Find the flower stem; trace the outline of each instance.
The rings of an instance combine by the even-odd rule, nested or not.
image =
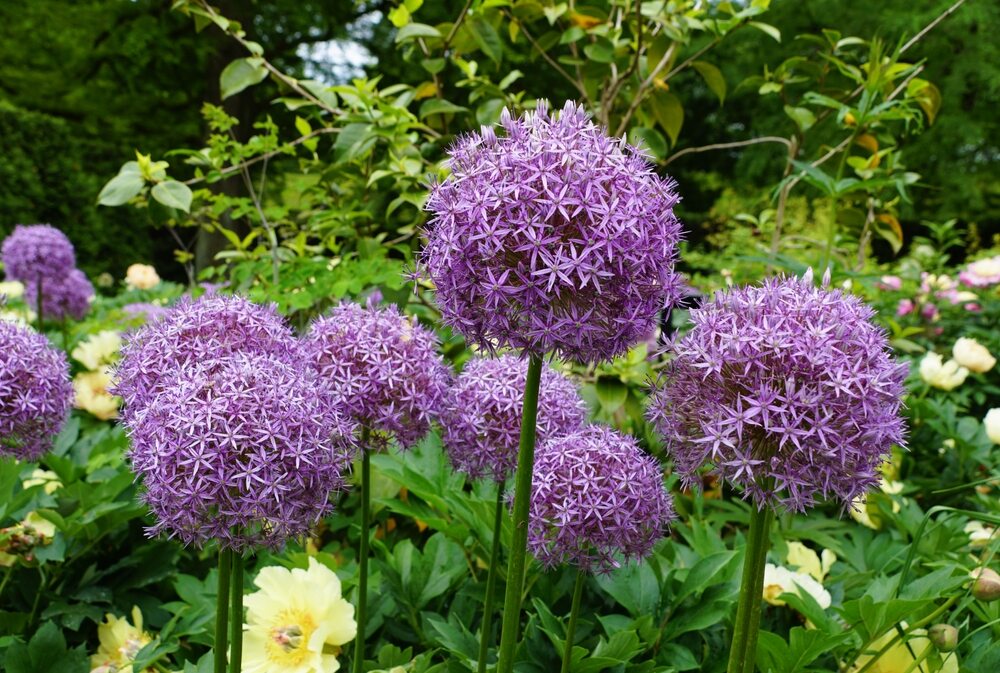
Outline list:
[[[478,673],[486,673],[487,659],[491,635],[496,588],[496,578],[499,561],[501,541],[501,531],[503,516],[503,483],[498,483],[497,488],[497,494],[490,565],[488,571],[484,607],[483,619],[481,628],[480,647],[478,661]]]
[[[43,333],[43,283],[41,275],[39,275],[37,283],[37,293],[36,300],[37,316],[36,314],[37,330],[39,333]]]
[[[230,586],[233,551],[226,549],[220,549],[218,561],[217,608],[216,617],[214,651],[214,673],[226,673],[227,663],[228,637],[228,615],[230,596]]]
[[[507,573],[507,582],[503,607],[502,631],[498,659],[497,673],[512,673],[520,619],[521,603],[526,563],[527,541],[527,526],[532,483],[538,399],[542,362],[540,356],[532,355],[529,362],[522,409],[522,418],[514,499],[512,541]]]
[[[368,444],[369,436],[369,431],[367,427],[362,430],[361,446],[362,458],[362,494],[360,550],[358,559],[359,569],[357,623],[357,630],[353,666],[353,673],[363,673],[364,657],[364,648],[367,614],[367,599],[370,511],[370,492],[371,488],[370,457]]]
[[[585,574],[577,568],[570,617],[567,627],[565,644],[562,662],[561,673],[569,673],[572,657],[572,653],[577,622],[581,601],[583,588],[585,581]]]
[[[773,514],[771,508],[766,506],[761,510],[751,505],[750,527],[747,542],[739,600],[727,672],[732,673],[752,673],[755,665],[756,647],[760,621],[764,571],[769,540],[769,532]]]
[[[243,627],[244,562],[241,553],[234,553],[232,562],[230,627],[230,673],[241,673],[242,661]]]

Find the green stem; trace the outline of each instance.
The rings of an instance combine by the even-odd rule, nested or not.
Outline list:
[[[927,616],[903,630],[902,633],[898,633],[888,642],[864,665],[856,673],[866,673],[883,656],[899,642],[902,638],[916,630],[934,622],[950,608],[959,599],[953,596]],[[862,654],[870,645],[870,641],[858,651]]]
[[[824,273],[827,268],[831,265],[837,227],[837,221],[839,206],[839,195],[833,197],[831,219],[824,251],[823,260],[820,265],[820,274]],[[850,137],[848,144],[841,156],[834,179],[834,184],[839,185],[846,167],[846,163],[858,134],[856,129]]]
[[[230,673],[241,673],[242,661],[243,627],[244,563],[242,554],[234,553],[232,562],[230,626]]]
[[[538,399],[542,362],[539,356],[533,354],[530,358],[523,401],[521,429],[513,508],[511,554],[508,562],[507,581],[503,609],[501,640],[498,657],[497,673],[512,673],[520,619],[522,593],[525,573],[527,544],[527,524],[532,483]]]
[[[37,283],[36,307],[37,311],[36,319],[37,325],[37,331],[42,334],[43,330],[43,286],[42,277],[39,275]]]
[[[759,629],[763,588],[763,579],[769,540],[769,534],[773,513],[769,506],[761,510],[752,505],[742,579],[733,638],[727,671],[729,673],[750,673],[754,670],[757,636]]]
[[[358,559],[359,569],[357,623],[357,633],[354,652],[353,673],[363,673],[364,657],[364,648],[367,614],[368,561],[369,551],[370,505],[371,476],[370,472],[369,435],[369,428],[364,428],[362,432],[361,446],[362,456],[362,494],[360,550]]]
[[[580,608],[583,587],[585,582],[585,574],[577,568],[570,617],[567,627],[565,644],[562,662],[561,673],[569,673],[571,664],[573,647],[578,616]]]
[[[491,636],[496,588],[497,570],[499,563],[501,540],[501,531],[503,516],[503,483],[498,483],[497,488],[497,494],[490,565],[488,571],[484,607],[484,612],[481,630],[480,647],[478,661],[478,673],[486,673],[487,659]]]
[[[227,665],[228,635],[227,631],[228,625],[228,615],[230,595],[230,586],[233,551],[221,548],[219,552],[218,565],[217,607],[215,630],[214,655],[214,673],[226,673]]]

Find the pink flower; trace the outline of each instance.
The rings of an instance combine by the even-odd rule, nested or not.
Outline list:
[[[928,320],[934,320],[938,318],[939,313],[936,305],[930,303],[926,303],[922,308],[920,312],[923,317]]]
[[[972,312],[981,312],[981,306],[974,302],[969,302],[964,305],[965,310]]]
[[[877,284],[878,289],[897,291],[901,289],[902,281],[898,276],[891,275],[881,276],[880,280]]]
[[[897,306],[896,313],[897,316],[903,316],[907,315],[911,313],[915,310],[915,306],[914,302],[910,299],[903,299],[899,301]]]

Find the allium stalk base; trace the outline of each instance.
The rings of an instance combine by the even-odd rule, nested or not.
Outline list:
[[[369,430],[365,428],[362,435],[362,489],[361,528],[360,545],[358,561],[359,567],[357,618],[357,635],[355,641],[355,648],[353,666],[353,673],[363,673],[364,657],[364,648],[367,614],[367,595],[370,517],[370,489],[371,485],[369,440],[370,434]]]
[[[500,648],[498,658],[497,673],[512,673],[521,613],[521,603],[526,561],[529,510],[532,484],[538,400],[542,363],[541,356],[531,355],[523,400],[522,422],[514,498],[512,540],[507,575],[507,582],[503,607],[503,617]]]
[[[768,547],[770,526],[773,518],[773,510],[769,506],[760,509],[752,505],[751,510],[750,526],[747,543],[733,638],[730,653],[727,673],[754,673],[757,638],[759,631],[764,574]]]
[[[586,575],[582,570],[577,568],[572,601],[571,611],[566,633],[566,637],[562,661],[561,673],[570,673],[570,668],[577,621],[581,604],[582,592]]]
[[[233,559],[233,551],[222,547],[219,551],[218,564],[217,603],[214,648],[214,673],[226,673],[227,665],[228,637],[228,624],[232,565]]]
[[[478,673],[486,673],[487,659],[491,637],[493,615],[496,589],[497,569],[499,561],[501,542],[501,533],[503,517],[504,495],[503,484],[498,482],[490,565],[488,572],[485,594],[483,619],[481,629],[480,646],[477,669]]]
[[[230,629],[230,673],[241,673],[242,668],[243,642],[243,617],[244,571],[244,560],[242,554],[233,552],[232,557]]]

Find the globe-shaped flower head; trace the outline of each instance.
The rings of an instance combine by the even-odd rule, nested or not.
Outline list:
[[[637,560],[647,556],[675,515],[671,498],[664,486],[662,472],[656,460],[643,453],[633,438],[599,425],[590,425],[575,433],[548,440],[540,445],[535,456],[534,475],[528,526],[528,548],[547,568],[568,562],[586,571],[601,573],[619,567],[620,559]]]
[[[82,271],[74,268],[57,277],[46,277],[40,281],[30,282],[26,285],[25,300],[28,306],[37,308],[38,296],[38,288],[41,287],[42,295],[42,308],[43,318],[57,320],[68,318],[80,320],[88,313],[91,301],[95,294],[93,285]]]
[[[67,360],[63,353],[53,348],[45,337],[28,328],[0,320],[0,456],[11,456],[24,460],[36,460],[51,448],[54,439],[67,419],[72,403],[72,391]]]
[[[811,272],[802,278],[770,278],[761,285],[717,293],[713,300],[691,313],[692,330],[672,345],[673,358],[650,402],[649,417],[664,437],[677,469],[689,486],[698,482],[698,468],[709,463],[717,474],[743,489],[745,496],[761,507],[778,505],[800,512],[820,498],[838,498],[845,506],[880,482],[878,468],[894,443],[903,442],[904,425],[899,413],[907,367],[892,358],[884,331],[872,323],[873,310],[853,296],[829,288],[828,276],[821,287],[814,286]]]
[[[431,211],[427,244],[421,255],[420,273],[434,283],[445,322],[485,349],[508,347],[539,356],[552,350],[567,358],[594,361],[615,357],[654,329],[657,313],[676,298],[680,283],[673,269],[681,227],[672,210],[679,200],[673,180],[659,178],[642,152],[620,138],[609,138],[579,106],[569,102],[557,117],[548,114],[544,106],[515,120],[505,110],[501,119],[503,136],[488,127],[459,141],[450,151],[451,176],[433,187],[426,207]]]
[[[192,363],[160,381],[160,391],[139,414],[132,414],[128,426],[132,446],[129,457],[144,486],[143,498],[158,520],[149,534],[165,532],[187,544],[202,545],[216,539],[222,547],[241,550],[263,546],[278,547],[291,537],[305,534],[327,510],[331,491],[341,486],[350,451],[343,439],[353,431],[317,385],[314,375],[304,363],[292,364],[266,353],[237,352],[214,360]]]
[[[527,364],[523,359],[510,355],[505,355],[495,359],[476,358],[468,362],[450,390],[442,407],[441,420],[443,444],[456,468],[474,478],[488,477],[502,483],[516,468]],[[574,383],[557,371],[545,366],[541,373],[536,429],[538,442],[579,430],[585,421],[586,408]]]
[[[292,331],[273,306],[257,305],[239,296],[207,295],[195,300],[185,298],[159,318],[150,322],[128,337],[122,350],[122,358],[116,370],[117,384],[112,392],[122,397],[125,404],[122,417],[126,421],[150,404],[177,371],[240,352],[267,355],[289,364],[302,362],[303,352]]]
[[[49,225],[39,224],[35,225],[17,225],[12,233],[4,241],[0,252],[8,280],[17,280],[27,284],[36,283],[41,276],[44,284],[64,276],[75,267],[76,262],[74,249],[68,238],[59,230]]]
[[[433,333],[419,325],[414,318],[404,316],[393,306],[378,308],[371,302],[366,307],[346,302],[338,305],[329,314],[314,321],[304,341],[308,356],[321,381],[330,389],[352,419],[371,432],[370,445],[360,447],[364,450],[383,445],[393,437],[402,448],[411,447],[426,435],[446,392],[450,375],[437,351],[437,340]]]

